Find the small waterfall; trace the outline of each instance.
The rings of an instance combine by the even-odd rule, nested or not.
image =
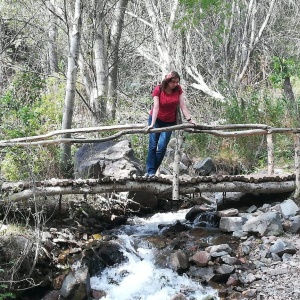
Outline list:
[[[207,212],[203,212],[198,215],[193,222],[193,225],[201,227],[216,228],[218,228],[219,227],[220,219],[221,218],[216,215],[216,212],[208,211]]]
[[[142,237],[148,235],[159,234],[158,224],[169,224],[178,220],[184,223],[186,210],[183,210],[176,213],[157,214],[148,219],[138,218],[131,219],[131,225],[126,225],[119,228],[115,233],[122,242],[122,251],[124,256],[127,257],[127,262],[113,267],[107,268],[102,272],[100,276],[91,278],[91,285],[93,289],[104,291],[107,296],[100,299],[112,300],[169,300],[177,294],[181,293],[189,300],[214,299],[219,299],[217,295],[217,291],[207,288],[202,287],[199,283],[193,281],[185,275],[181,275],[170,269],[157,267],[154,263],[154,256],[156,251],[149,243],[144,241]]]

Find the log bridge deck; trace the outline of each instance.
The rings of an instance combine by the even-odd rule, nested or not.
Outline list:
[[[96,194],[112,192],[139,191],[144,191],[158,195],[167,196],[172,194],[172,186],[173,176],[169,175],[162,175],[153,177],[135,176],[128,178],[121,178],[105,177],[101,179],[54,179],[42,181],[28,182],[3,182],[1,189],[1,194],[2,200],[7,201],[7,200],[16,201],[29,199],[38,196],[47,196],[73,194]],[[232,192],[271,193],[278,193],[293,192],[296,187],[294,174],[264,176],[254,175],[230,175],[200,176],[196,177],[184,176],[179,176],[179,194],[188,194],[206,192]]]

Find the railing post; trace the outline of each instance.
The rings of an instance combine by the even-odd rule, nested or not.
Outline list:
[[[274,151],[273,134],[271,133],[267,133],[267,143],[268,161],[268,175],[270,176],[274,174]]]
[[[300,173],[299,175],[300,167],[300,135],[299,133],[295,133],[297,134],[294,134],[295,153],[295,187],[294,198],[298,200],[299,200],[300,192]]]
[[[173,182],[172,199],[175,200],[179,200],[179,173],[180,155],[181,151],[180,150],[183,143],[183,131],[181,130],[175,132],[176,142],[175,152],[174,156],[173,171]]]

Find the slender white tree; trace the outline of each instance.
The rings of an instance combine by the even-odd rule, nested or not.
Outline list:
[[[69,36],[69,53],[68,57],[67,78],[66,90],[64,108],[62,123],[62,130],[68,129],[72,128],[72,122],[73,118],[74,108],[76,89],[77,73],[78,69],[78,61],[80,44],[82,11],[83,7],[81,1],[82,0],[76,0],[75,3],[74,15],[72,21],[72,29]],[[62,171],[66,176],[70,176],[72,173],[72,165],[71,146],[68,144],[62,144],[62,156],[61,161]],[[71,136],[65,133],[64,138],[68,138]]]

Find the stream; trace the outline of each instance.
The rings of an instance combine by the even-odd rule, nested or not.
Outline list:
[[[129,220],[127,225],[121,226],[113,232],[122,243],[122,251],[127,260],[124,264],[118,264],[113,267],[107,268],[102,272],[100,277],[95,276],[91,278],[91,285],[92,289],[105,291],[106,295],[103,299],[110,300],[161,300],[182,299],[195,300],[208,299],[213,300],[221,299],[217,296],[218,292],[209,287],[204,287],[184,274],[180,275],[175,271],[166,267],[164,268],[155,264],[155,259],[159,252],[147,239],[148,236],[159,236],[167,225],[171,224],[177,221],[185,224],[185,216],[188,210],[181,210],[177,212],[165,213],[158,213],[148,218],[143,218],[135,217]],[[184,295],[185,298],[181,297],[178,295]]]

